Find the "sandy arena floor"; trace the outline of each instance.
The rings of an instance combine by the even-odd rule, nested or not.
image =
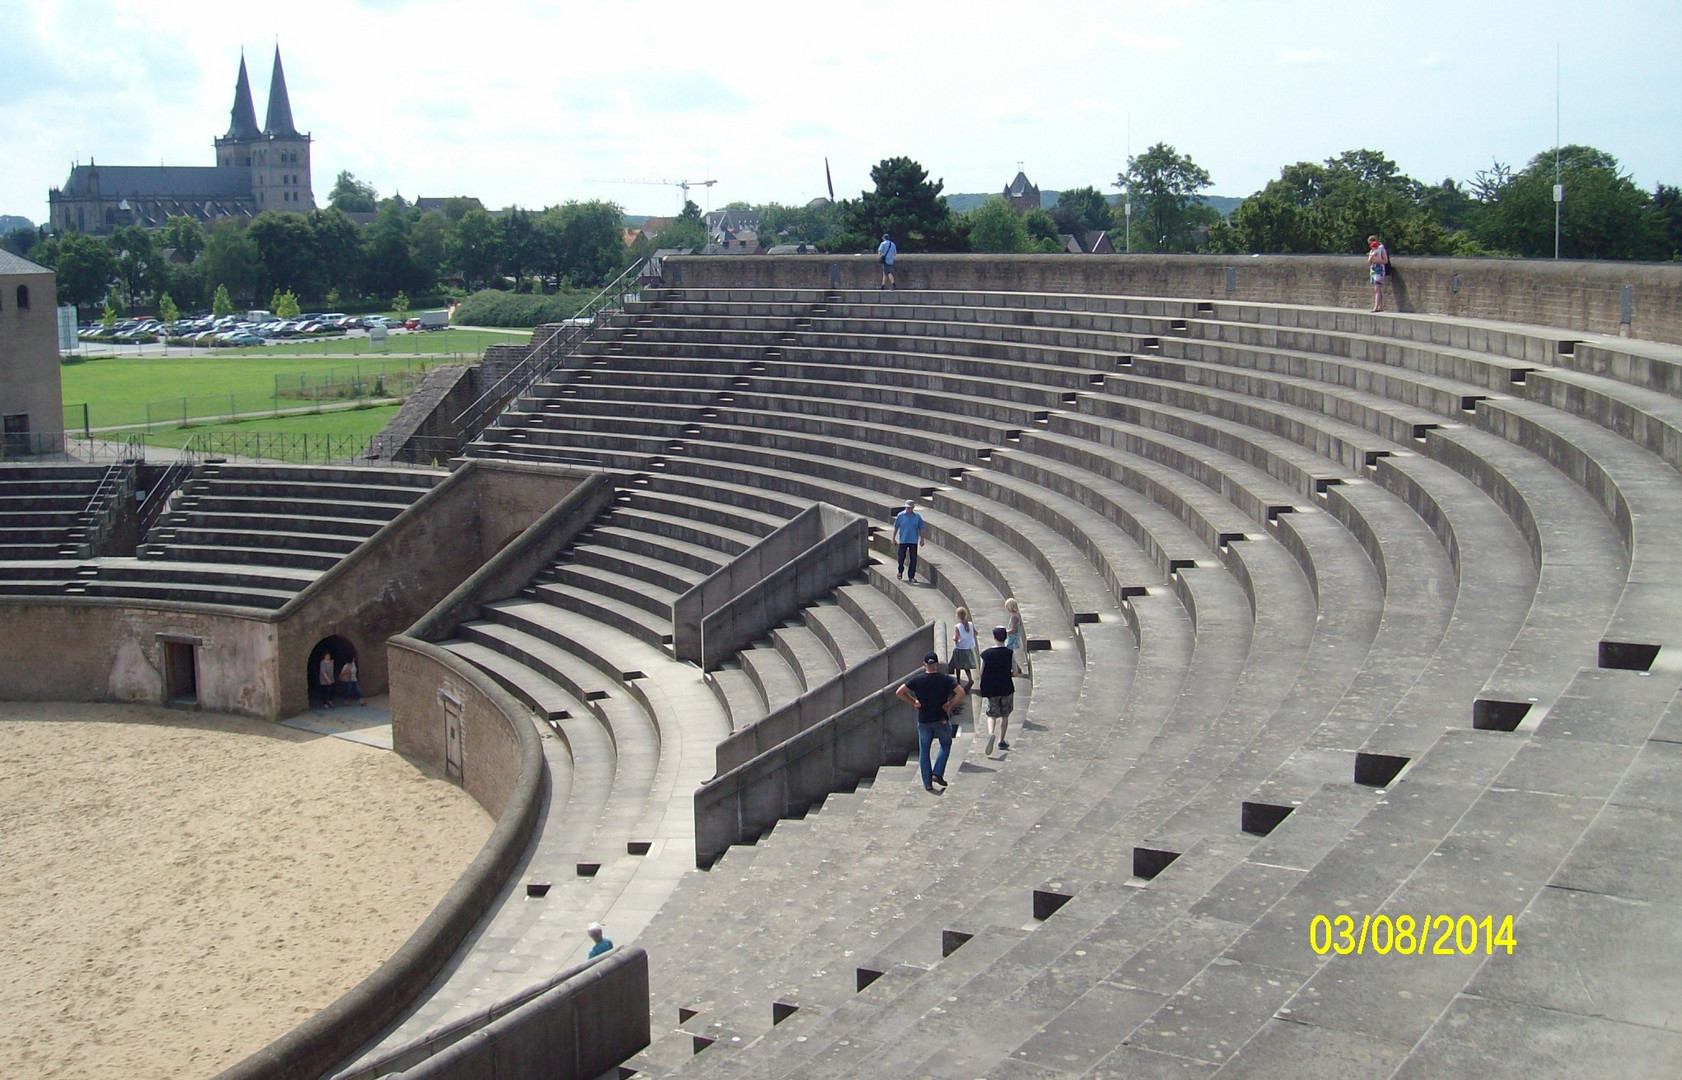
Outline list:
[[[0,1012],[0,1077],[208,1078],[293,1027],[369,974],[409,936],[479,851],[494,823],[464,792],[387,751],[242,718],[125,706],[0,703]]]

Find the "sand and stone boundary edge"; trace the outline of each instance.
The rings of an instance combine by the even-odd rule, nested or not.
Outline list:
[[[471,865],[406,942],[373,973],[301,1025],[216,1076],[215,1080],[314,1080],[354,1054],[396,1019],[438,974],[498,896],[526,850],[538,821],[548,778],[540,740],[527,712],[511,695],[445,651],[411,638],[402,643],[413,661],[442,668],[439,673],[467,683],[500,714],[510,734],[516,761],[500,762],[506,771],[517,762],[517,777],[502,806],[487,805],[496,792],[463,785],[498,822]]]

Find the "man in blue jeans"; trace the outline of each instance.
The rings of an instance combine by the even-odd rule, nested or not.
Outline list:
[[[896,696],[918,710],[919,761],[924,790],[933,793],[937,784],[943,789],[948,785],[944,775],[955,730],[948,717],[966,693],[957,681],[940,670],[941,664],[938,654],[931,651],[924,656],[924,671],[909,678],[896,690]],[[931,764],[931,744],[938,741],[940,746],[938,755]]]
[[[914,581],[918,558],[918,549],[922,542],[922,532],[925,522],[916,511],[914,500],[907,499],[903,510],[896,515],[893,522],[896,541],[898,545],[898,568],[895,578],[902,577],[909,582]]]
[[[882,267],[882,279],[879,285],[879,291],[884,289],[897,290],[894,278],[894,265],[897,254],[897,246],[891,239],[890,234],[884,233],[878,249],[879,261]]]

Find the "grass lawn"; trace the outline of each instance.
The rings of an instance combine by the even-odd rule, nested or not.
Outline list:
[[[387,356],[435,355],[444,357],[476,359],[485,347],[494,344],[524,343],[520,336],[482,331],[451,329],[421,333],[389,334],[385,351],[373,348],[366,336],[298,341],[215,351],[220,355],[257,356],[284,356],[298,354],[342,354],[372,357]]]
[[[321,358],[232,356],[220,353],[196,357],[129,357],[89,359],[61,366],[63,399],[67,406],[90,403],[90,423],[95,427],[147,422],[146,404],[189,399],[189,415],[205,415],[220,411],[253,412],[272,407],[276,376],[321,375],[329,371],[378,370],[383,360],[377,357],[347,357],[341,362]],[[424,358],[393,356],[383,361],[388,369],[395,369]],[[71,423],[80,427],[80,416],[67,409]],[[283,400],[282,407],[295,406],[301,402]]]
[[[254,418],[244,421],[208,423],[155,428],[146,438],[152,445],[180,447],[195,435],[208,432],[236,434],[240,437],[262,435],[329,435],[365,438],[378,432],[400,408],[396,405],[377,406],[283,417]]]

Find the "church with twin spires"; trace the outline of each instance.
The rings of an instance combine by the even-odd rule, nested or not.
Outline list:
[[[310,158],[311,137],[295,128],[278,46],[275,51],[265,125],[259,130],[245,60],[241,58],[228,132],[215,140],[215,166],[98,166],[94,161],[73,167],[65,186],[49,191],[50,225],[54,232],[108,233],[118,226],[132,224],[152,228],[161,227],[170,216],[183,215],[204,223],[228,217],[249,219],[266,210],[306,212],[314,208]]]

